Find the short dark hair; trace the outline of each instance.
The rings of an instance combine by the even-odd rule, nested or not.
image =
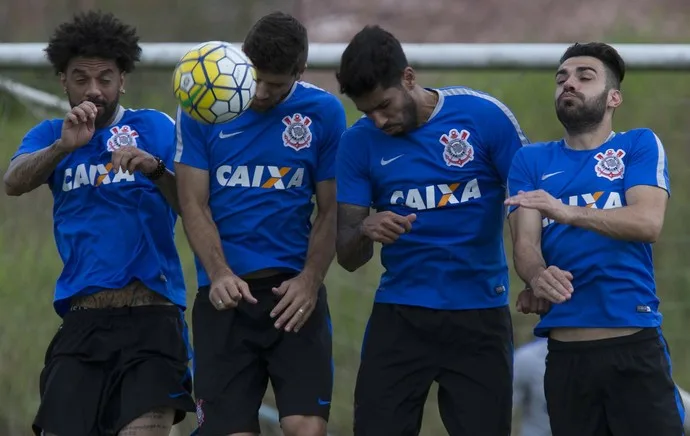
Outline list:
[[[404,71],[409,65],[401,44],[392,34],[377,25],[365,27],[354,36],[342,54],[340,65],[336,75],[340,88],[340,92],[350,97],[358,97],[373,91],[378,85],[385,89],[395,86],[400,86]]]
[[[306,64],[308,53],[308,35],[305,26],[293,16],[282,12],[273,12],[263,17],[255,23],[246,36],[243,45],[243,50],[257,70],[277,74],[296,74],[302,70]]]
[[[130,73],[135,67],[135,63],[140,60],[141,49],[135,28],[127,25],[110,13],[91,11],[75,15],[71,22],[66,22],[58,26],[45,49],[46,54],[56,73],[64,73],[71,59],[78,57],[107,59],[115,61],[121,72]]]
[[[560,60],[561,64],[570,58],[583,56],[596,58],[603,63],[607,71],[607,81],[610,87],[619,89],[625,75],[625,62],[617,51],[610,45],[600,42],[590,42],[588,43],[576,43],[572,45],[565,51]]]

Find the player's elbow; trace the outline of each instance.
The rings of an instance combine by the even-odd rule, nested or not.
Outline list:
[[[656,243],[660,237],[663,227],[663,220],[649,220],[643,227],[640,231],[639,235],[642,242],[649,243]]]
[[[3,179],[4,190],[7,196],[20,196],[26,192],[26,191],[22,189],[12,180],[11,175],[9,171],[4,174]]]
[[[344,269],[349,272],[354,272],[361,267],[364,263],[356,260],[351,256],[346,255],[337,250],[336,255],[337,263]]]

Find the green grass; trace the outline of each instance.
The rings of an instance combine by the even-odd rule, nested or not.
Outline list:
[[[8,422],[12,430],[0,429],[0,434],[29,435],[29,425],[38,403],[38,377],[45,349],[60,321],[51,308],[53,286],[61,265],[54,246],[51,217],[52,200],[47,189],[43,189],[21,198],[0,197],[0,305],[3,315],[0,324],[0,390],[3,396],[0,417]],[[665,143],[668,154],[673,192],[662,237],[655,248],[659,292],[665,317],[665,331],[671,346],[676,379],[680,385],[690,388],[690,342],[686,337],[685,319],[690,317],[690,301],[686,295],[690,278],[683,253],[689,241],[686,224],[690,219],[690,210],[686,207],[690,177],[687,169],[688,155],[686,122],[690,111],[690,92],[686,75],[669,73],[631,73],[624,84],[625,103],[616,115],[616,129],[620,131],[637,127],[652,127]],[[358,363],[361,338],[381,269],[378,256],[358,272],[349,274],[334,264],[327,278],[335,338],[336,382],[331,425],[332,433],[339,435],[351,434],[352,394]],[[561,135],[561,129],[554,115],[552,73],[475,73],[425,73],[420,79],[427,86],[462,84],[489,92],[507,104],[514,112],[532,141],[551,139]],[[125,105],[155,107],[172,113],[173,103],[168,91],[169,74],[141,72],[130,79]],[[19,106],[11,105],[0,119],[0,171],[4,168],[23,135],[37,120]],[[195,277],[190,250],[181,229],[178,233],[178,246],[182,256],[191,301],[195,287]],[[435,407],[435,395],[432,391],[425,419],[423,435],[444,435]],[[514,314],[516,343],[529,340],[536,317]],[[333,76],[317,74],[309,78],[319,85]],[[39,76],[26,73],[21,77],[24,81],[39,83]],[[346,101],[351,123],[359,116]],[[195,417],[191,414],[183,428],[189,430]],[[55,93],[58,83],[50,83],[47,88]],[[519,287],[519,281],[512,275],[512,283]],[[512,288],[513,299],[519,289]],[[508,257],[512,255],[507,241]]]

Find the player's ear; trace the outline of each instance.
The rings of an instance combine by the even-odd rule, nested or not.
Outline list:
[[[60,82],[65,92],[66,94],[67,92],[67,78],[65,73],[64,72],[60,72],[59,75]]]
[[[412,67],[409,66],[404,69],[402,79],[403,84],[406,89],[411,90],[415,87],[416,83],[416,73]]]
[[[608,102],[608,106],[612,108],[617,108],[622,104],[623,100],[622,94],[620,90],[616,89],[612,89],[609,91]]]
[[[124,93],[126,77],[126,73],[122,72],[120,74],[120,92],[123,93]]]

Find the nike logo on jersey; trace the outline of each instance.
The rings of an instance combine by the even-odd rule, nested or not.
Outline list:
[[[384,166],[394,161],[403,156],[405,156],[402,154],[400,155],[399,155],[390,159],[386,160],[383,158],[382,157],[380,163],[383,167]]]
[[[542,181],[547,179],[553,176],[563,173],[565,171],[560,171],[556,172],[547,174],[543,174],[541,178]]]
[[[242,131],[233,132],[229,133],[223,133],[222,130],[219,134],[219,138],[222,139],[226,139],[237,135],[242,133]]]

